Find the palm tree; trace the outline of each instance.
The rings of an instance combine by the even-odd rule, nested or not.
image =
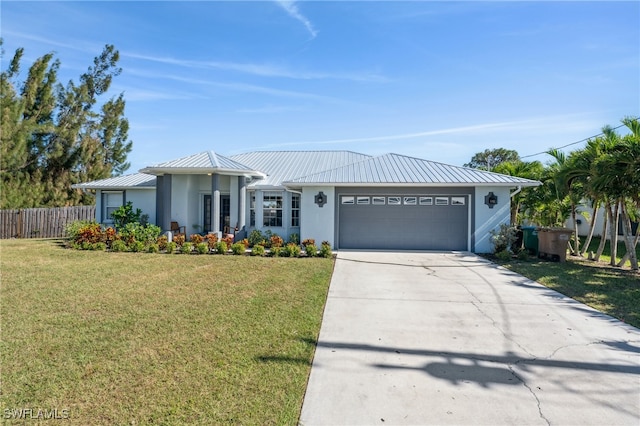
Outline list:
[[[583,186],[579,178],[580,174],[571,175],[580,168],[576,163],[580,157],[572,155],[568,156],[563,152],[557,149],[552,149],[546,152],[555,159],[555,163],[550,164],[549,170],[554,176],[556,191],[556,195],[559,200],[566,199],[570,206],[569,213],[572,219],[574,230],[574,237],[575,245],[571,248],[573,255],[580,255],[580,243],[578,231],[577,208],[584,196]]]
[[[611,265],[616,265],[617,253],[618,217],[622,222],[623,238],[632,269],[638,270],[638,262],[635,253],[635,245],[632,239],[630,221],[629,204],[636,209],[640,208],[640,126],[637,119],[626,118],[622,121],[632,133],[622,138],[609,127],[603,129],[604,137],[611,143],[601,157],[598,158],[594,164],[594,171],[593,184],[595,189],[607,195],[610,202],[606,204],[607,211],[610,221]]]
[[[512,176],[535,180],[541,179],[544,170],[544,166],[539,161],[525,162],[519,160],[515,161],[509,161],[498,164],[493,170],[494,172]],[[518,224],[522,222],[519,216],[520,211],[523,205],[531,195],[535,188],[523,188],[520,192],[512,196],[510,212],[511,224]]]

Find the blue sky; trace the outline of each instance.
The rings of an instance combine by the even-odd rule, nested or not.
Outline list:
[[[17,47],[25,47],[23,70],[36,58],[53,50],[61,61],[60,80],[78,79],[106,44],[114,44],[121,54],[122,73],[114,82],[110,95],[125,94],[133,150],[129,156],[132,173],[144,166],[207,150],[229,155],[254,150],[284,150],[345,149],[374,155],[393,152],[460,166],[484,148],[513,148],[523,157],[599,134],[602,125],[617,126],[624,116],[640,116],[640,2],[539,2],[319,1],[71,2],[1,1],[1,34],[4,40],[3,70]],[[527,158],[548,161],[548,157],[541,155]]]

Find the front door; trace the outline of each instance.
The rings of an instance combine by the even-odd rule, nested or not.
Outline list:
[[[225,226],[230,227],[230,195],[220,195],[220,216],[219,221],[220,225],[220,229],[216,230],[215,231],[223,231]],[[203,229],[205,233],[212,232],[212,220],[211,199],[211,195],[208,194],[204,196],[203,214],[204,222]]]

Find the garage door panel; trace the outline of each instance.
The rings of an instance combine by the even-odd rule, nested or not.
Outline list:
[[[339,248],[368,249],[381,249],[442,250],[467,250],[468,232],[468,205],[434,205],[430,206],[420,205],[374,205],[340,204],[339,209]]]

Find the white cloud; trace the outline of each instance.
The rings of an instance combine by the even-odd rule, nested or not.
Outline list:
[[[299,11],[296,1],[290,0],[276,0],[276,3],[281,7],[293,18],[297,20],[302,23],[310,34],[312,39],[316,37],[318,33],[315,29],[311,22]]]
[[[278,77],[302,80],[331,79],[364,82],[387,82],[389,79],[375,72],[336,73],[322,72],[295,71],[279,66],[267,64],[237,63],[233,62],[213,61],[198,61],[186,59],[182,59],[123,52],[120,56],[137,59],[189,68],[212,69],[235,71],[246,74],[267,77]]]

